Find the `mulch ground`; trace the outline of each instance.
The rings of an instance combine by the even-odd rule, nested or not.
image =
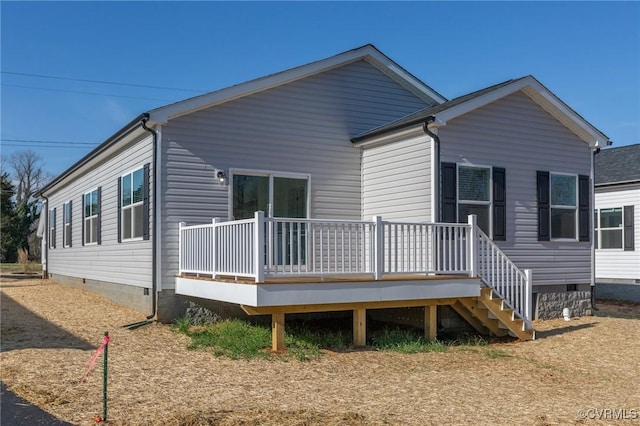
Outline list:
[[[92,425],[102,413],[102,369],[101,358],[85,383],[80,384],[88,360],[107,330],[110,334],[108,378],[108,421],[114,425],[432,425],[451,424],[498,425],[528,424],[533,425],[612,424],[612,415],[627,417],[614,424],[640,423],[640,305],[601,301],[598,316],[535,322],[537,341],[498,343],[482,346],[457,346],[443,353],[402,354],[369,350],[326,353],[320,360],[307,362],[272,360],[237,361],[216,357],[208,351],[187,351],[188,338],[172,331],[169,325],[151,324],[132,331],[121,326],[145,319],[143,314],[122,307],[91,293],[42,280],[4,280],[1,285],[1,354],[2,380],[13,392],[63,420],[81,425]]]

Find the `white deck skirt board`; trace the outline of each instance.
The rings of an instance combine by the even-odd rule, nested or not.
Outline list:
[[[244,304],[256,307],[257,299],[256,285],[239,283],[233,283],[177,277],[175,293],[184,295],[237,304]]]
[[[443,298],[476,297],[480,295],[481,283],[479,279],[460,278],[427,280],[335,282],[325,283],[244,284],[177,277],[176,282],[176,293],[191,296],[257,307],[321,304],[395,301],[400,300],[413,300]]]

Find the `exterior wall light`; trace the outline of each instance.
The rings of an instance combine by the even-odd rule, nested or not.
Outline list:
[[[215,175],[216,179],[221,183],[219,184],[226,184],[227,182],[227,175],[225,171],[216,169],[215,171]]]

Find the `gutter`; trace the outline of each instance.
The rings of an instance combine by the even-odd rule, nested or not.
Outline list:
[[[152,313],[146,317],[147,321],[155,317],[157,312],[157,273],[156,269],[157,263],[157,219],[157,179],[158,181],[157,171],[158,133],[153,129],[148,127],[147,123],[149,119],[149,113],[144,113],[142,121],[142,128],[152,134],[153,138],[153,177],[152,192],[154,205],[152,211],[152,218],[151,223],[153,224],[152,245]]]
[[[436,205],[434,207],[436,214],[435,222],[440,222],[442,216],[440,202],[440,171],[441,167],[440,150],[440,140],[439,136],[428,128],[429,124],[430,124],[436,121],[436,117],[432,115],[427,117],[423,124],[423,128],[424,132],[434,140],[436,146],[435,155],[435,161],[436,169],[434,175],[434,183],[433,187],[435,192],[434,200]]]

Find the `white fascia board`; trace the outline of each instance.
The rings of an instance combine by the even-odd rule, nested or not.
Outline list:
[[[413,126],[390,132],[385,133],[381,135],[373,137],[364,141],[353,143],[353,147],[366,147],[377,146],[406,139],[408,137],[413,137],[421,135],[425,137],[425,140],[430,139],[422,129],[423,123],[418,123]]]
[[[583,119],[535,79],[530,75],[505,86],[436,114],[436,122],[429,126],[436,127],[444,126],[450,120],[472,111],[511,94],[521,90],[548,112],[593,148],[607,146],[608,138]]]
[[[432,100],[443,102],[446,100],[396,64],[371,45],[367,45],[360,48],[349,51],[321,60],[256,79],[155,109],[150,112],[150,121],[155,123],[166,124],[168,120],[269,89],[335,68],[360,60],[365,60],[402,84],[427,101]]]

